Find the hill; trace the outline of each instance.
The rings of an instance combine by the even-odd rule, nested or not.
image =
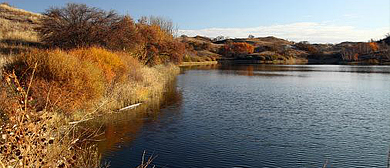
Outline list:
[[[40,24],[40,20],[43,16],[39,14],[12,7],[7,4],[3,3],[0,6],[0,55],[7,56],[19,53],[28,49],[28,47],[32,45],[35,46],[39,44],[39,40],[37,34],[37,32],[33,30]]]
[[[198,53],[208,53],[208,55],[217,55],[220,61],[229,60],[233,60],[250,63],[268,63],[291,64],[304,64],[308,63],[313,64],[389,64],[390,60],[390,49],[389,42],[390,36],[384,39],[378,41],[364,42],[344,42],[337,44],[311,44],[307,42],[298,42],[298,43],[271,36],[267,37],[249,38],[242,38],[218,40],[200,36],[192,37],[182,36],[182,41],[188,45],[187,49],[198,51]],[[239,53],[235,53],[231,51],[227,53],[226,50],[231,50],[239,44],[247,44],[253,47],[253,51],[238,51]]]
[[[295,42],[271,36],[267,37],[227,39],[218,40],[200,36],[192,37],[182,36],[177,38],[185,45],[186,51],[183,61],[188,62],[197,62],[222,60],[247,60],[257,63],[279,63],[284,64],[307,63],[330,64],[360,63],[365,64],[388,64],[390,61],[390,36],[382,40],[370,42],[344,42],[337,44],[311,44],[307,42]],[[15,8],[3,3],[0,7],[0,55],[8,56],[25,51],[33,47],[37,47],[41,46],[37,33],[34,29],[40,25],[40,20],[43,15]],[[236,44],[248,44],[254,48],[253,51],[238,53],[230,52],[225,51]]]

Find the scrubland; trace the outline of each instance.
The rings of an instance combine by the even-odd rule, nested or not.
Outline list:
[[[79,124],[97,116],[109,115],[121,108],[138,103],[147,103],[162,96],[166,85],[180,72],[177,66],[181,62],[184,49],[169,31],[171,27],[155,24],[156,19],[163,21],[162,18],[146,18],[136,23],[128,16],[121,16],[112,11],[108,12],[81,4],[69,4],[65,7],[53,8],[41,15],[14,8],[6,4],[0,4],[1,13],[0,56],[0,127],[0,167],[101,167],[106,165],[100,163],[100,157],[94,142],[102,130]],[[93,17],[111,18],[102,23],[92,23],[88,20],[79,22],[79,26],[89,28],[70,32],[57,29],[72,29],[74,25],[62,20],[58,16],[59,11],[68,16],[75,11],[89,11],[83,14]],[[72,16],[73,20],[81,19],[81,15]],[[52,23],[53,19],[60,19],[59,24]],[[114,40],[108,40],[113,37],[122,37]],[[159,22],[169,25],[169,21]],[[143,163],[141,167],[148,167]]]

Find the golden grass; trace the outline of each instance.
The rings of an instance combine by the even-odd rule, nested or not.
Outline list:
[[[2,12],[2,14],[0,16],[5,17],[9,15],[16,16],[25,16],[23,17],[28,18],[36,20],[42,17],[42,15],[40,14],[35,13],[21,9],[16,8],[11,6],[4,3],[2,3],[0,4],[0,8]]]
[[[82,107],[88,108],[90,101],[101,98],[104,92],[104,82],[102,78],[103,73],[95,64],[85,60],[81,60],[65,51],[57,50],[40,50],[34,49],[34,50],[24,53],[13,62],[7,69],[14,69],[18,77],[22,78],[22,85],[27,86],[26,80],[30,78],[33,69],[37,66],[33,84],[31,87],[31,96],[35,101],[35,105],[38,110],[41,110],[45,108],[51,108],[69,113]]]
[[[2,98],[7,97],[7,102],[1,101],[0,111],[3,115],[0,130],[1,137],[0,142],[0,165],[4,167],[6,166],[15,167],[95,167],[99,166],[99,157],[94,146],[89,144],[88,139],[94,138],[97,132],[80,131],[75,126],[64,125],[64,117],[50,113],[47,111],[36,111],[30,102],[34,101],[28,95],[29,90],[22,87],[16,75],[14,73],[6,75],[0,86],[2,90],[0,96]]]
[[[33,46],[39,43],[38,35],[34,30],[39,24],[40,15],[0,4],[0,114],[0,166],[25,167],[100,167],[100,161],[96,147],[91,140],[98,134],[99,130],[90,130],[76,124],[68,124],[72,121],[84,120],[94,116],[104,114],[137,102],[147,102],[158,98],[163,95],[165,85],[179,72],[179,68],[173,65],[161,65],[153,67],[147,67],[139,62],[134,52],[113,52],[97,47],[75,49],[70,51],[37,49]]]
[[[143,67],[134,68],[130,71],[136,71],[135,76],[130,74],[128,81],[121,83],[115,86],[110,93],[106,94],[104,98],[105,102],[109,102],[106,107],[108,109],[117,109],[141,102],[147,102],[158,99],[163,93],[166,85],[179,73],[180,69],[176,66],[171,64],[165,66]],[[138,67],[137,63],[134,67]]]
[[[33,42],[38,42],[39,40],[37,33],[33,29],[38,26],[40,22],[40,20],[43,16],[42,15],[11,7],[5,4],[0,4],[0,40],[21,40]]]
[[[162,96],[166,86],[179,72],[179,68],[172,64],[147,67],[138,61],[136,51],[118,52],[112,52],[105,49],[96,47],[75,49],[70,51],[37,49],[33,46],[39,44],[39,38],[33,28],[39,26],[39,19],[44,16],[0,4],[0,112],[0,166],[23,167],[99,167],[100,161],[96,147],[92,141],[100,130],[91,130],[76,124],[69,124],[73,121],[82,121],[97,115],[102,115],[129,105],[140,102],[149,102]]]
[[[93,47],[91,48],[77,49],[70,52],[70,55],[72,55],[78,58],[79,60],[87,62],[94,63],[98,68],[102,70],[102,75],[104,75],[105,81],[106,83],[110,84],[115,81],[120,81],[122,76],[126,73],[127,70],[124,63],[122,61],[118,54],[109,51],[102,48]]]
[[[33,27],[29,24],[27,23],[17,22],[9,20],[2,18],[0,18],[0,25],[2,25],[0,28],[0,40],[21,40],[33,42],[38,42],[39,40],[37,32],[33,31]]]
[[[114,53],[101,48],[92,47],[69,51],[55,50],[42,50],[34,49],[22,54],[12,61],[5,58],[1,59],[1,64],[6,66],[0,85],[0,135],[0,148],[2,155],[0,155],[0,166],[4,165],[20,167],[38,166],[47,167],[96,167],[100,165],[96,147],[92,141],[100,130],[92,130],[84,128],[76,124],[68,124],[72,121],[85,119],[112,111],[137,102],[147,102],[162,96],[166,86],[179,72],[179,68],[173,64],[148,67],[141,64],[131,54],[118,52]]]

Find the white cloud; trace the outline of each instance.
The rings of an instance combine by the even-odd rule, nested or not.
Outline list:
[[[210,37],[215,37],[220,35],[238,38],[247,37],[251,34],[257,37],[273,36],[290,40],[298,42],[299,41],[308,41],[312,43],[337,43],[345,41],[367,41],[371,39],[380,39],[384,37],[384,35],[390,32],[389,27],[385,27],[372,29],[361,29],[351,26],[344,26],[336,25],[325,22],[321,23],[309,22],[301,22],[297,23],[277,25],[264,26],[249,28],[210,28],[195,30],[179,30],[180,35],[184,34],[190,36],[194,36],[198,35]]]

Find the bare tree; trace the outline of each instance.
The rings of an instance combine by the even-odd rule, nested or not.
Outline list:
[[[172,36],[177,36],[178,30],[178,26],[174,24],[172,20],[163,17],[157,16],[151,16],[149,17],[143,16],[137,21],[142,24],[154,25],[158,26],[163,30],[169,34],[174,35]]]
[[[104,45],[110,35],[110,31],[113,25],[114,25],[121,21],[122,17],[113,11],[106,11],[93,7],[89,7],[84,4],[69,3],[64,8],[49,8],[44,14],[45,16],[42,21],[42,26],[37,29],[42,41],[51,46],[65,48],[69,48],[96,45]]]

